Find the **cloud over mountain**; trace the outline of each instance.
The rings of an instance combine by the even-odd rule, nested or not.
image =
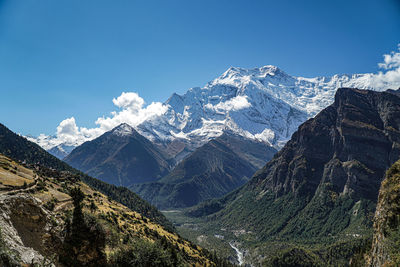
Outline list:
[[[78,127],[75,118],[71,117],[63,120],[57,127],[57,131],[55,136],[48,136],[44,134],[39,135],[38,138],[28,137],[28,139],[37,143],[46,149],[49,149],[60,144],[76,146],[93,139],[114,128],[122,123],[127,123],[134,126],[155,115],[162,115],[167,110],[166,106],[159,102],[153,102],[146,106],[144,100],[136,92],[124,92],[118,97],[113,99],[114,105],[121,110],[111,111],[110,116],[99,117],[95,122],[98,126],[94,128]]]
[[[375,86],[380,87],[384,86],[387,84],[392,84],[397,83],[399,87],[400,85],[400,44],[398,44],[398,52],[393,51],[389,54],[386,54],[382,57],[384,57],[384,62],[378,64],[379,67],[385,70],[385,72],[378,72],[380,73],[374,75],[375,82]]]
[[[248,100],[246,96],[237,96],[235,97],[230,99],[224,102],[220,102],[214,106],[211,104],[207,104],[204,106],[208,109],[218,111],[220,110],[225,111],[237,111],[246,108],[250,107],[251,105]]]
[[[393,50],[390,54],[386,54],[382,57],[384,57],[384,63],[380,63],[377,65],[381,68],[386,69],[391,69],[395,68],[400,67],[400,44],[398,44],[398,48],[399,52],[394,52]]]

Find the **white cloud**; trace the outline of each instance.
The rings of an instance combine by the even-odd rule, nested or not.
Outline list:
[[[145,108],[140,107],[136,104],[139,102],[131,102],[130,104],[122,105],[123,109],[118,112],[112,112],[110,117],[101,117],[96,120],[96,124],[103,129],[109,130],[117,126],[122,123],[127,123],[131,125],[131,126],[135,126],[139,124],[145,120],[153,116],[159,116],[163,114],[167,111],[167,106],[166,106],[159,102],[153,102]],[[126,95],[128,93],[124,93],[120,96]],[[134,93],[142,100],[136,93]],[[113,101],[115,105],[116,101]]]
[[[400,44],[398,44],[398,48],[399,52],[392,51],[390,54],[386,54],[382,57],[384,57],[384,62],[378,64],[379,67],[385,69],[391,69],[400,67]]]
[[[109,116],[99,117],[94,123],[98,126],[94,128],[77,127],[74,116],[61,121],[57,128],[57,132],[55,136],[49,136],[42,134],[36,138],[28,138],[32,141],[36,142],[44,148],[49,149],[57,145],[62,144],[76,146],[93,139],[112,129],[122,123],[127,123],[132,126],[135,126],[147,119],[154,116],[159,116],[163,114],[167,111],[167,106],[166,106],[159,102],[153,102],[145,107],[145,101],[136,92],[123,92],[120,96],[112,100],[116,107],[121,109],[118,111],[112,111]]]
[[[133,92],[123,92],[118,98],[114,98],[113,101],[114,105],[115,105],[120,108],[127,109],[134,111],[138,111],[143,108],[144,102],[144,101],[137,93]]]
[[[379,67],[386,71],[379,71],[378,73],[371,76],[371,87],[379,89],[398,89],[400,86],[400,44],[398,44],[398,52],[393,51],[389,54],[383,54],[384,62],[378,64]]]
[[[75,118],[73,117],[69,118],[68,118],[62,121],[57,128],[57,135],[74,136],[77,134],[78,134],[79,130],[77,126],[76,125]]]
[[[373,75],[372,84],[373,88],[390,89],[398,89],[400,86],[400,68],[395,68],[397,69],[390,70],[386,72],[380,72],[377,74]]]
[[[236,96],[224,102],[221,102],[215,105],[207,104],[204,106],[208,109],[222,111],[235,111],[250,107],[251,105],[248,101],[246,96]]]

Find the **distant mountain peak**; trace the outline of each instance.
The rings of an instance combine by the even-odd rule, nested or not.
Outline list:
[[[247,77],[245,76],[256,78],[264,78],[268,76],[272,77],[277,76],[290,76],[276,66],[270,65],[265,65],[265,66],[248,69],[244,68],[236,67],[231,67],[227,70],[220,76],[212,82],[213,84],[223,81],[221,80],[240,78]]]
[[[116,127],[112,130],[111,131],[112,134],[119,136],[129,136],[137,132],[135,130],[133,127],[126,123],[122,123]]]

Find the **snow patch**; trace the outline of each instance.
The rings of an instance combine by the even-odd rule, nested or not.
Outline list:
[[[129,125],[125,123],[124,123],[113,129],[112,134],[119,136],[129,136],[133,134],[135,130]]]

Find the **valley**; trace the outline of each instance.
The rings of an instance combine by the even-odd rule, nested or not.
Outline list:
[[[271,0],[236,1],[222,0],[185,1],[33,0],[0,1],[0,267],[400,267],[400,0],[275,1]]]
[[[77,162],[81,172],[52,156],[37,145],[1,126],[0,131],[0,176],[1,180],[0,193],[4,212],[16,220],[2,221],[4,243],[12,245],[15,255],[8,260],[33,261],[49,261],[57,264],[101,262],[105,264],[121,264],[134,253],[141,253],[142,246],[152,246],[162,262],[172,266],[191,264],[198,266],[302,266],[366,266],[370,262],[384,262],[390,259],[397,261],[396,254],[390,254],[382,246],[382,221],[389,220],[396,222],[397,215],[388,219],[375,212],[382,181],[386,172],[400,157],[400,92],[395,90],[380,92],[340,87],[336,93],[334,102],[315,116],[302,124],[279,152],[264,142],[252,140],[228,131],[199,147],[179,162],[164,150],[126,124],[122,124],[94,140],[87,142],[75,149],[65,158],[65,162]],[[36,218],[28,208],[20,213],[12,213],[13,204],[34,208],[42,225],[40,230],[34,228]],[[79,227],[93,224],[107,234],[98,236]],[[71,256],[64,253],[69,249],[75,249],[79,246],[89,254]],[[70,230],[79,210],[82,212],[80,225]],[[42,242],[54,242],[53,250],[47,251],[48,244]],[[77,238],[82,238],[81,244],[69,243]],[[101,179],[93,178],[81,171],[86,171]],[[371,246],[377,247],[371,257]],[[13,236],[19,236],[21,241],[15,241]],[[101,246],[89,247],[94,242]],[[130,188],[119,186],[122,182]],[[145,183],[139,179],[151,179]],[[379,210],[385,210],[380,203]],[[128,174],[129,169],[135,176]]]
[[[182,235],[205,246],[223,247],[232,242],[239,244],[244,251],[248,251],[244,257],[247,263],[258,263],[273,264],[274,257],[294,257],[303,254],[298,260],[309,260],[317,265],[346,264],[359,253],[367,253],[372,237],[372,225],[374,212],[380,185],[386,171],[400,156],[399,136],[400,100],[397,90],[380,93],[351,89],[339,89],[333,105],[324,110],[313,119],[303,124],[286,145],[264,168],[260,169],[246,185],[219,199],[204,202],[194,207],[179,212],[163,213],[173,222]],[[224,248],[227,257],[235,256],[232,252]],[[373,142],[377,144],[372,148],[369,144]],[[330,148],[335,151],[329,153]]]
[[[299,126],[290,139],[278,153],[270,144],[239,135],[229,130],[200,146],[180,160],[160,145],[149,140],[127,124],[122,124],[94,140],[87,142],[73,150],[65,159],[83,171],[90,173],[107,182],[129,187],[115,187],[127,193],[133,191],[161,210],[166,219],[156,216],[171,229],[175,229],[184,238],[219,255],[233,264],[260,266],[279,266],[285,262],[295,262],[301,266],[349,266],[350,262],[364,264],[370,249],[373,232],[373,220],[380,186],[386,171],[400,156],[400,93],[394,89],[381,92],[348,88],[338,88],[333,103]],[[97,185],[97,180],[83,176],[83,180],[92,185]],[[147,182],[138,177],[147,167]],[[121,195],[114,195],[118,200]],[[158,213],[155,208],[152,214]]]

